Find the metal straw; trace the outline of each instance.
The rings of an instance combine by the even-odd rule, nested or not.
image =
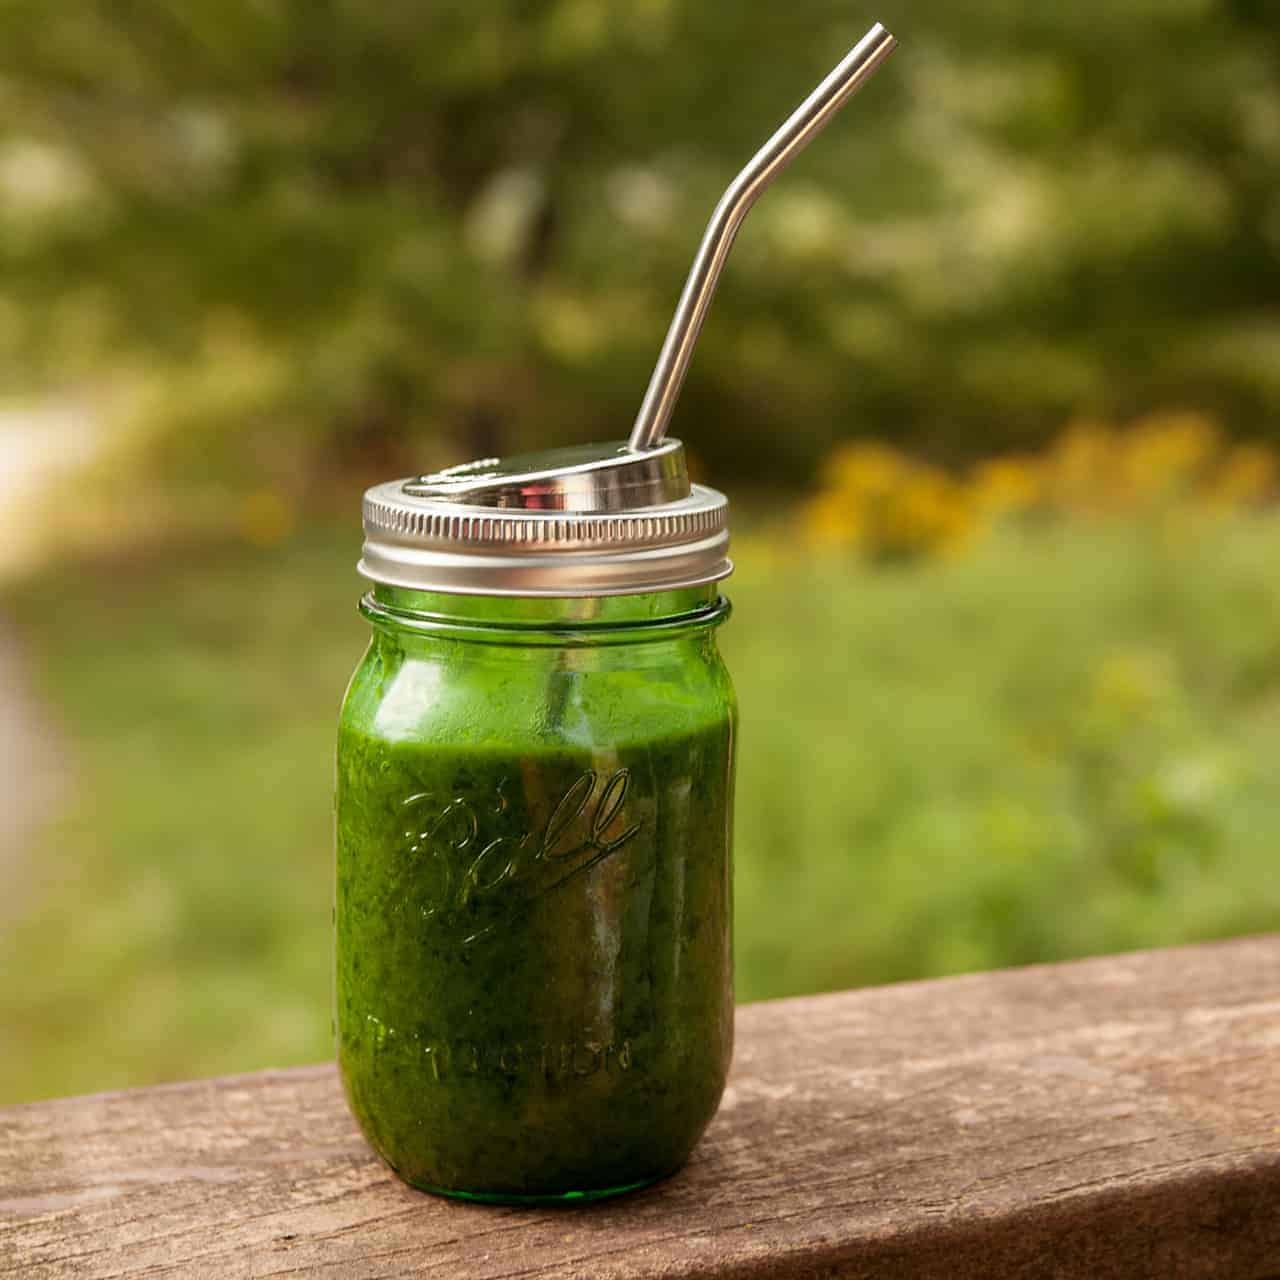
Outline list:
[[[662,440],[723,267],[742,222],[760,194],[864,84],[896,46],[896,39],[877,22],[851,51],[769,139],[728,187],[712,214],[679,301],[627,444],[632,451],[650,450]]]

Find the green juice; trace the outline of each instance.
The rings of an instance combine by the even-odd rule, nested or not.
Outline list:
[[[340,1066],[353,1111],[372,1145],[404,1179],[425,1189],[492,1199],[558,1199],[608,1194],[663,1177],[684,1162],[718,1105],[732,1050],[731,827],[735,711],[731,687],[713,638],[725,607],[703,589],[603,604],[586,627],[544,602],[508,618],[494,601],[483,619],[442,616],[437,598],[413,615],[370,607],[376,637],[348,692],[340,730],[337,785],[336,1002]]]

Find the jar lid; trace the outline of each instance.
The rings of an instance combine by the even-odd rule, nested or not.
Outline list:
[[[359,572],[377,582],[410,589],[498,596],[594,596],[639,593],[703,585],[726,577],[733,568],[728,556],[727,499],[719,491],[689,482],[683,445],[668,438],[649,450],[635,451],[623,443],[574,447],[499,459],[483,459],[433,474],[389,482],[369,489],[364,498],[364,546]]]

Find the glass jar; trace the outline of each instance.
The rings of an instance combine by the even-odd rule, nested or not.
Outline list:
[[[683,1164],[719,1104],[732,1049],[731,840],[736,712],[731,683],[715,635],[729,608],[714,583],[596,596],[480,595],[424,590],[378,582],[361,603],[374,637],[348,691],[341,717],[337,777],[336,1001],[339,1062],[351,1108],[371,1145],[403,1179],[422,1189],[471,1198],[517,1202],[602,1197],[660,1179]]]

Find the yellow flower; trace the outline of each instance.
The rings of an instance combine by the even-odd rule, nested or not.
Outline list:
[[[1148,416],[1131,425],[1122,437],[1119,474],[1123,476],[1130,505],[1141,505],[1152,500],[1179,496],[1188,490],[1220,449],[1220,430],[1211,419],[1196,413],[1165,413]]]
[[[1275,451],[1263,446],[1254,444],[1236,446],[1228,452],[1207,482],[1204,496],[1210,505],[1227,508],[1252,505],[1275,492],[1279,468]]]
[[[885,494],[899,485],[911,465],[905,456],[893,448],[873,442],[859,442],[838,447],[828,460],[824,468],[824,479],[829,487],[861,495]]]
[[[1096,512],[1114,504],[1115,494],[1117,444],[1115,431],[1103,422],[1083,420],[1070,425],[1052,448],[1048,460],[1047,487],[1054,505],[1066,511]]]
[[[995,515],[1024,510],[1036,504],[1041,498],[1045,485],[1042,465],[1034,458],[1023,456],[997,457],[981,463],[974,468],[970,483],[970,490],[975,506],[984,513]]]
[[[961,487],[943,473],[933,468],[918,466],[885,507],[879,540],[881,549],[888,552],[919,552],[953,550],[961,544],[972,530],[973,522],[969,501]]]
[[[858,545],[864,531],[863,515],[856,503],[846,495],[836,491],[826,491],[809,500],[802,510],[807,539],[811,544],[821,547],[850,547]]]
[[[814,545],[856,548],[867,555],[891,557],[952,554],[999,520],[1035,509],[1056,513],[1122,516],[1147,513],[1156,505],[1173,532],[1198,512],[1194,502],[1228,508],[1254,503],[1280,492],[1280,453],[1260,445],[1239,445],[1224,453],[1220,428],[1210,417],[1186,411],[1148,415],[1121,430],[1098,419],[1072,422],[1042,456],[1001,455],[976,464],[962,481],[883,443],[863,440],[838,447],[824,464],[821,490],[802,508],[806,535]]]

